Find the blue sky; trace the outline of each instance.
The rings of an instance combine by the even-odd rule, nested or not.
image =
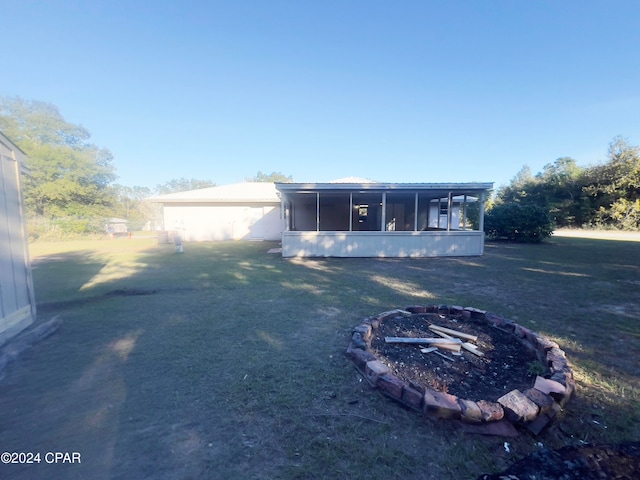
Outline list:
[[[640,2],[632,1],[454,1],[308,1],[300,0],[172,1],[0,0],[3,22],[0,37],[4,69],[0,81],[0,94],[55,104],[67,121],[87,127],[94,143],[112,151],[120,184],[151,187],[179,177],[206,179],[222,185],[276,170],[299,181],[328,181],[350,175],[388,182],[495,182],[496,187],[509,182],[525,164],[535,173],[558,158],[568,155],[584,166],[605,160],[609,142],[620,134],[636,146],[640,140]]]

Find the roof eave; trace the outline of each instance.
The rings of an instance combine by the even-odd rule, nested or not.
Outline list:
[[[465,183],[357,183],[276,183],[276,188],[280,191],[295,191],[340,190],[377,190],[379,191],[392,190],[465,190],[484,191],[493,189],[493,182],[469,182]]]
[[[209,198],[195,198],[191,199],[187,198],[169,199],[165,199],[150,197],[146,200],[154,203],[167,204],[195,204],[206,203],[211,204],[215,203],[224,204],[263,204],[267,203],[276,204],[280,204],[280,198],[248,199],[231,199]]]

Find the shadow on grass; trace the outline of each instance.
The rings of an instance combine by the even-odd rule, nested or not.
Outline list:
[[[176,255],[172,246],[156,246],[125,257],[88,251],[41,259],[33,265],[40,314],[63,316],[62,330],[18,363],[0,389],[0,437],[15,450],[80,451],[83,464],[60,466],[56,473],[62,478],[323,478],[329,472],[337,478],[474,478],[480,473],[501,468],[531,451],[533,441],[525,436],[513,442],[511,456],[506,455],[500,438],[467,437],[449,423],[425,420],[382,397],[366,385],[343,356],[353,326],[369,315],[412,304],[457,304],[495,311],[559,340],[581,373],[578,397],[570,403],[563,422],[539,438],[548,445],[572,444],[581,440],[614,441],[638,435],[638,391],[636,363],[617,354],[622,349],[632,357],[639,352],[640,339],[635,314],[639,258],[638,243],[559,238],[542,245],[488,244],[484,257],[413,259],[286,259],[266,253],[272,243],[235,243],[185,244],[185,254]],[[15,478],[50,478],[51,466],[38,465],[6,471]]]

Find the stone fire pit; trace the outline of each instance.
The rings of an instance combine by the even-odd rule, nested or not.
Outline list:
[[[541,432],[557,415],[575,390],[575,382],[564,352],[557,343],[501,316],[471,307],[427,305],[413,305],[406,308],[387,311],[366,319],[354,329],[346,354],[371,386],[378,389],[387,396],[426,416],[462,421],[467,429],[481,433],[505,435],[517,435],[519,430],[525,429],[535,435]],[[466,398],[451,393],[445,384],[434,379],[435,372],[454,368],[462,376],[461,383],[467,383],[465,375],[471,377],[492,362],[497,362],[498,374],[494,368],[491,378],[512,375],[508,363],[502,363],[498,349],[481,354],[483,345],[492,350],[491,341],[477,346],[467,343],[467,349],[453,355],[446,351],[429,352],[425,345],[409,344],[394,348],[396,352],[402,351],[412,355],[411,365],[428,358],[431,366],[425,366],[431,383],[422,383],[414,377],[404,375],[402,371],[403,362],[392,363],[381,352],[380,344],[397,337],[381,337],[381,331],[388,330],[386,322],[399,329],[405,323],[420,326],[424,331],[409,331],[408,336],[421,338],[439,323],[458,325],[457,331],[483,330],[485,340],[495,333],[493,340],[499,347],[507,343],[516,353],[529,354],[535,361],[536,369],[518,370],[520,378],[515,379],[516,383],[500,382],[507,388],[516,384],[520,387],[494,394],[495,398]],[[518,362],[519,355],[509,355],[513,362]]]

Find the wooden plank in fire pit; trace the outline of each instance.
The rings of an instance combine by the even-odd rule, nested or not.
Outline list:
[[[388,343],[420,344],[433,345],[441,344],[454,345],[462,345],[462,340],[453,338],[452,339],[438,338],[426,338],[404,337],[385,337],[385,342]]]

